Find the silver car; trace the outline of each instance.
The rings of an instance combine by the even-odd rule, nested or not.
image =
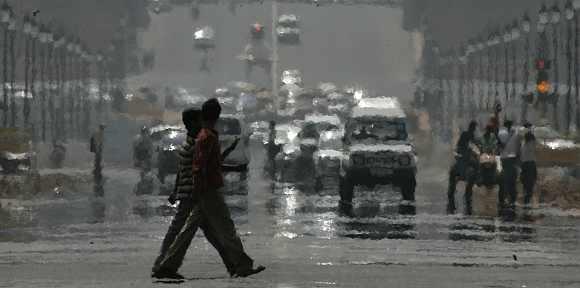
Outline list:
[[[241,139],[235,149],[224,159],[222,167],[225,172],[247,172],[249,163],[250,163],[249,142],[250,133],[244,122],[243,116],[239,115],[233,115],[222,115],[219,120],[216,126],[216,129],[220,135],[220,145],[222,151],[228,148],[237,138]]]

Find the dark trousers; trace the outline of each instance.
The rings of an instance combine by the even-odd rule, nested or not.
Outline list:
[[[160,263],[158,269],[172,272],[178,270],[182,263],[185,254],[198,228],[202,229],[207,239],[218,251],[228,271],[231,275],[237,272],[246,271],[253,268],[253,261],[244,251],[242,243],[237,233],[228,208],[225,202],[222,190],[210,191],[199,196],[198,200],[193,202],[193,206],[182,231],[176,237],[172,244],[168,249],[164,258]]]
[[[195,206],[196,206],[192,199],[184,199],[179,201],[177,212],[170,225],[162,244],[159,255],[155,261],[153,268],[153,272],[160,270],[162,261],[166,258],[172,244],[174,244],[177,237],[185,226],[188,219]],[[222,258],[230,275],[233,270],[233,265],[230,264],[225,257],[225,251],[223,247],[216,237],[216,233],[209,226],[206,221],[200,223],[199,227],[203,230],[206,238],[216,249]],[[172,266],[176,266],[175,272],[180,267],[191,243],[196,233],[190,233],[181,237],[179,248],[172,252],[176,255],[172,259]]]
[[[456,209],[455,199],[456,187],[459,180],[463,180],[466,183],[464,196],[465,210],[465,214],[470,215],[473,213],[472,202],[473,188],[477,179],[478,167],[473,163],[472,163],[464,157],[456,159],[456,163],[452,167],[449,172],[448,195],[448,200],[447,213],[455,213]]]
[[[537,169],[535,161],[528,161],[522,163],[521,180],[523,185],[524,191],[524,203],[529,206],[534,190],[537,177]]]
[[[517,177],[516,158],[501,158],[502,168],[502,179],[498,199],[500,207],[504,207],[505,201],[506,196],[509,197],[509,204],[511,209],[515,208],[515,204],[517,197],[517,191],[516,187]]]

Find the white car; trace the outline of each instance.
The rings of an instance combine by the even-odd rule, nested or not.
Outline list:
[[[281,79],[281,82],[285,85],[296,85],[302,87],[303,82],[302,81],[302,75],[300,71],[295,69],[291,70],[287,70],[283,71]]]
[[[240,139],[235,149],[223,160],[222,169],[226,172],[246,172],[250,163],[249,142],[250,132],[246,126],[242,115],[231,115],[226,114],[221,116],[217,123],[216,128],[219,134],[221,150],[223,151],[226,149],[238,138]]]
[[[301,31],[299,27],[299,20],[297,16],[291,14],[289,15],[281,15],[278,20],[278,24],[276,28],[276,32],[281,43],[286,44],[294,45],[300,43],[300,37]]]
[[[194,29],[193,37],[195,48],[200,49],[210,49],[215,47],[215,34],[214,29],[208,26],[204,26],[204,27]]]

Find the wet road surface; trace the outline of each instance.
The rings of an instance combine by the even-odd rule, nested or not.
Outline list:
[[[421,167],[415,209],[402,209],[399,192],[387,187],[380,187],[372,191],[356,190],[355,217],[342,216],[337,210],[339,197],[335,188],[330,187],[321,192],[315,192],[307,185],[292,183],[272,183],[264,170],[264,151],[256,142],[252,146],[252,165],[247,181],[238,181],[239,175],[229,174],[227,199],[248,253],[259,263],[268,266],[268,271],[249,279],[229,279],[215,252],[200,233],[191,248],[182,270],[183,274],[195,278],[182,284],[190,287],[580,287],[580,242],[580,214],[576,211],[566,211],[545,207],[526,212],[519,210],[516,218],[509,221],[494,216],[486,202],[494,202],[492,195],[476,192],[474,216],[446,215],[445,170]],[[108,179],[105,199],[93,199],[88,191],[27,201],[3,199],[0,214],[0,287],[120,287],[160,285],[149,278],[150,267],[174,211],[165,201],[165,196],[135,196],[132,192],[139,173],[130,169],[112,168],[104,171]]]

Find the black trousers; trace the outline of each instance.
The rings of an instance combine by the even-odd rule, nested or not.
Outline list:
[[[524,190],[524,202],[526,205],[530,204],[534,189],[537,178],[537,169],[535,161],[527,161],[522,163],[521,180]]]
[[[505,201],[506,196],[509,197],[509,205],[511,209],[515,208],[515,203],[517,199],[517,191],[516,187],[517,181],[517,176],[516,158],[501,158],[502,168],[502,179],[498,198],[500,207],[504,207]]]

